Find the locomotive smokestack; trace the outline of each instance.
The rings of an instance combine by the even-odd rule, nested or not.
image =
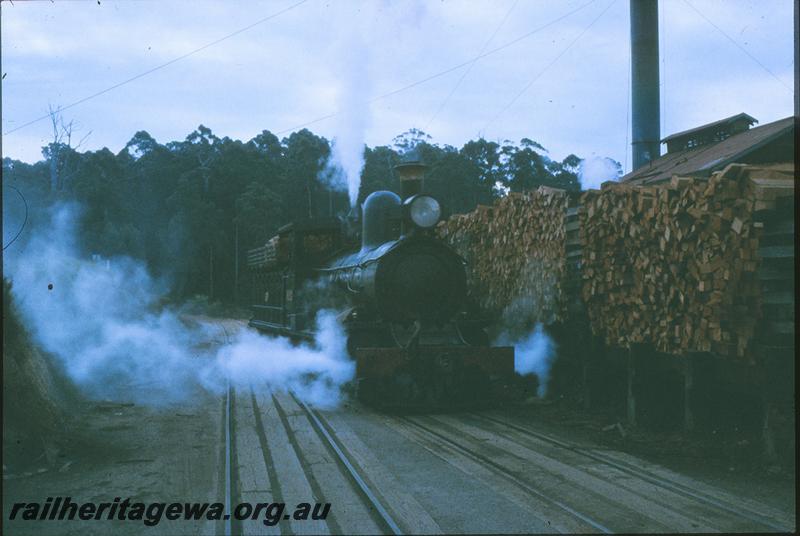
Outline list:
[[[660,116],[658,26],[658,0],[630,0],[631,48],[632,134],[632,154],[633,170],[637,169],[660,156]]]
[[[401,199],[404,200],[414,195],[421,193],[423,186],[424,173],[428,166],[424,164],[417,150],[413,149],[404,154],[400,164],[396,165],[395,168],[399,175],[401,186]]]

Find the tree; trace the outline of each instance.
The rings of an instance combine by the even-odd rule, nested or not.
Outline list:
[[[326,213],[323,207],[327,205],[327,195],[323,199],[317,194],[325,188],[318,178],[330,154],[330,145],[326,139],[315,135],[306,129],[292,134],[283,141],[287,182],[284,201],[293,209],[296,216],[309,218]]]
[[[174,295],[178,300],[200,292],[228,302],[236,295],[235,282],[247,249],[264,244],[284,224],[304,218],[346,214],[349,210],[348,194],[334,190],[322,178],[331,150],[329,141],[304,128],[281,140],[267,129],[245,142],[216,135],[202,124],[182,140],[161,144],[145,131],[137,131],[117,155],[107,149],[79,152],[82,141],[72,146],[77,127],[51,108],[52,142],[42,149],[45,160],[32,165],[3,158],[3,178],[23,190],[30,204],[33,219],[55,199],[72,199],[85,205],[79,225],[79,245],[85,253],[132,256],[143,260],[152,274],[167,275],[174,284]],[[400,191],[399,177],[394,169],[404,152],[415,148],[428,166],[425,190],[442,201],[445,215],[473,210],[478,204],[489,204],[507,190],[522,192],[544,185],[577,190],[581,158],[571,154],[561,161],[552,160],[543,146],[529,138],[499,143],[482,139],[470,140],[460,148],[435,144],[430,136],[419,129],[411,129],[394,138],[392,146],[365,147],[358,204],[376,190]],[[610,165],[619,170],[619,164],[610,160]]]
[[[393,140],[393,145],[398,152],[403,153],[415,148],[422,143],[429,143],[432,137],[421,130],[413,128],[397,136]]]
[[[365,164],[362,173],[360,189],[358,200],[359,205],[365,200],[368,195],[375,191],[382,190],[387,190],[399,193],[400,189],[399,178],[394,170],[394,166],[398,164],[400,160],[399,155],[389,147],[385,146],[379,146],[365,151]]]
[[[74,121],[65,122],[59,108],[55,109],[50,105],[48,109],[53,132],[53,141],[42,149],[42,154],[49,163],[50,167],[50,192],[60,192],[72,176],[74,169],[74,163],[76,159],[76,151],[90,135],[91,131],[82,138],[75,147],[72,147],[72,137],[77,128]]]

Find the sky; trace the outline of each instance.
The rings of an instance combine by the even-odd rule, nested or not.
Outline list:
[[[47,119],[22,126],[47,114],[48,107],[66,107],[151,70],[153,71],[62,111],[63,118],[74,123],[73,142],[87,136],[79,150],[109,149],[118,153],[138,130],[145,130],[161,143],[183,139],[201,123],[218,135],[247,141],[265,129],[284,137],[303,125],[319,135],[374,146],[391,144],[394,137],[414,127],[426,131],[435,143],[459,146],[480,136],[496,141],[530,138],[548,148],[551,158],[560,160],[569,154],[612,157],[630,171],[629,8],[628,0],[363,0],[286,0],[238,2],[174,0],[3,2],[0,6],[2,41],[2,155],[32,163],[42,158],[41,148],[52,139],[52,127]],[[793,115],[793,8],[791,0],[660,0],[661,137],[745,111],[763,124]]]

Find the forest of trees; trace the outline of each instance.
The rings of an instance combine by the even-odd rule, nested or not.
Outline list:
[[[16,186],[30,202],[32,215],[59,200],[78,201],[84,208],[79,233],[83,255],[99,254],[105,257],[124,255],[143,260],[153,275],[170,277],[175,300],[199,294],[228,303],[234,300],[235,254],[238,244],[240,272],[247,249],[263,244],[281,226],[296,219],[321,216],[344,216],[350,209],[345,191],[334,191],[322,180],[331,150],[330,141],[304,129],[281,139],[266,130],[247,142],[218,137],[202,124],[183,140],[160,144],[145,131],[137,132],[117,155],[106,149],[81,152],[70,146],[69,136],[58,136],[42,150],[44,160],[32,164],[3,158],[3,184]],[[429,166],[425,190],[440,199],[448,214],[467,212],[509,191],[524,191],[544,185],[574,190],[579,189],[577,174],[580,158],[572,154],[560,162],[549,159],[543,146],[526,138],[517,143],[507,141],[501,144],[481,139],[470,141],[461,148],[435,144],[425,133],[413,129],[395,138],[392,146],[366,147],[359,202],[376,189],[398,190],[399,182],[394,168],[404,151],[415,146]]]

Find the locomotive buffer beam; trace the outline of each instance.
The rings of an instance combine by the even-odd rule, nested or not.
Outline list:
[[[514,347],[418,346],[412,350],[404,348],[358,348],[355,352],[357,387],[359,398],[374,405],[387,407],[444,406],[448,407],[478,402],[499,397],[514,375]]]

